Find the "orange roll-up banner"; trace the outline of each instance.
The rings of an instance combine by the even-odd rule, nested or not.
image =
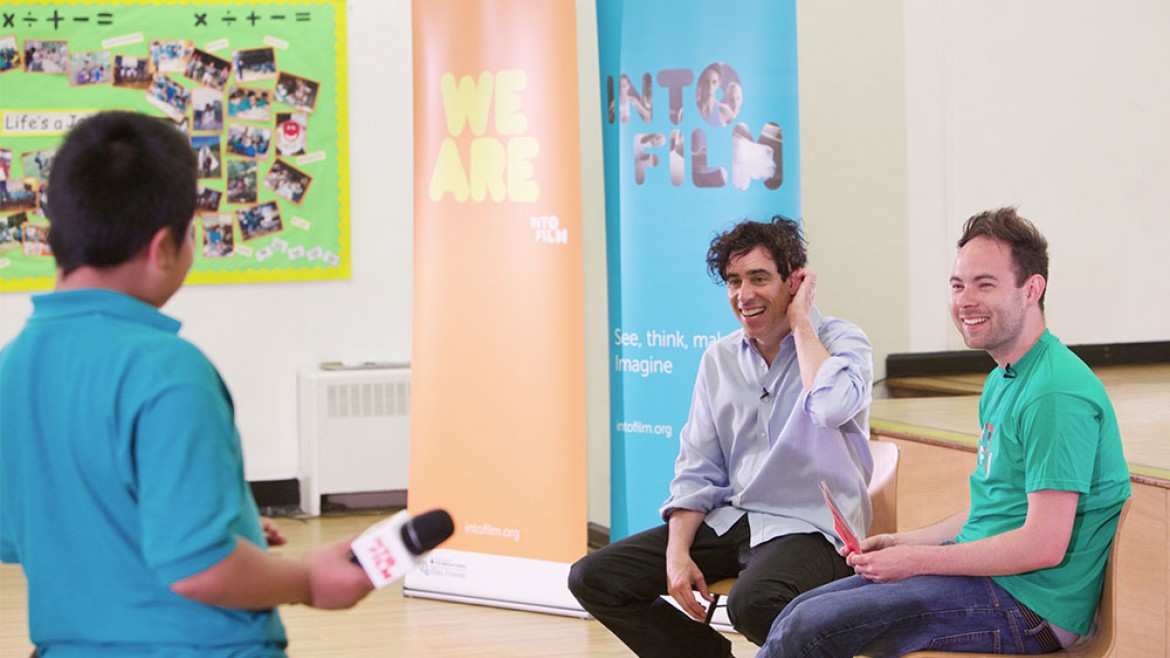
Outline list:
[[[455,520],[455,535],[407,578],[406,594],[575,614],[579,609],[565,586],[568,566],[586,551],[586,511],[583,278],[575,5],[572,0],[428,0],[413,4],[414,100],[414,300],[409,507],[415,513],[435,507],[448,508]]]

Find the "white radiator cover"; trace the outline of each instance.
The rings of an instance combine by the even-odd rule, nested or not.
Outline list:
[[[321,495],[406,490],[408,482],[409,445],[410,371],[409,367],[391,368],[326,370],[318,369],[301,371],[298,375],[298,428],[300,451],[300,488],[302,509],[311,516],[320,515]]]

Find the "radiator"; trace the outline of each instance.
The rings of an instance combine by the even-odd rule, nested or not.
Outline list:
[[[322,495],[407,490],[409,442],[410,373],[408,367],[367,369],[307,370],[298,373],[298,428],[300,451],[300,478],[301,507],[312,517],[320,514]]]

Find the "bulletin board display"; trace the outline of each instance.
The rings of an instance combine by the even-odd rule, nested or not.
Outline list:
[[[185,135],[198,162],[195,260],[188,283],[228,283],[344,279],[350,276],[345,14],[341,0],[311,0],[304,2],[155,2],[6,2],[0,8],[0,292],[51,288],[56,268],[46,237],[53,228],[45,210],[52,159],[65,133],[77,122],[95,112],[114,109],[136,111],[157,117]]]

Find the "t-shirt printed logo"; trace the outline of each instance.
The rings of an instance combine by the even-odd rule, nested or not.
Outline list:
[[[994,426],[987,422],[981,435],[978,446],[978,466],[982,471],[985,478],[989,476],[992,459],[992,438],[994,431]]]

